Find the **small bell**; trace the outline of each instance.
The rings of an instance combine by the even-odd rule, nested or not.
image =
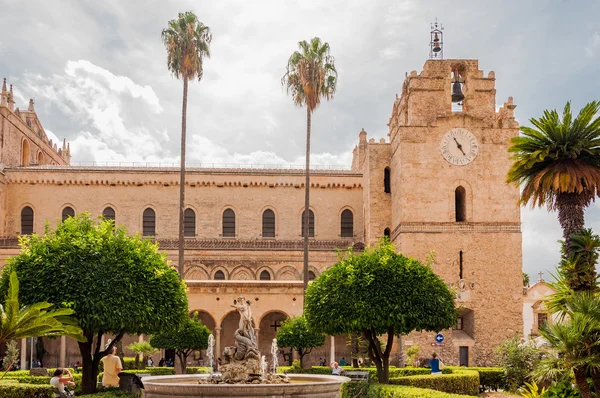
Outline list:
[[[454,103],[462,101],[465,98],[462,92],[461,87],[461,83],[457,81],[454,81],[452,87],[452,102]]]
[[[440,47],[439,43],[436,42],[434,45],[433,49],[432,51],[436,53],[440,51],[441,51],[441,47]]]
[[[434,33],[434,37],[433,41],[434,43],[438,43],[440,40],[438,34],[439,33]]]

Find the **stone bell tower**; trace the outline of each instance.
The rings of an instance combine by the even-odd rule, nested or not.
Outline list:
[[[476,60],[431,59],[426,62],[421,73],[414,71],[407,75],[402,86],[402,95],[395,101],[389,124],[390,148],[390,172],[391,240],[402,253],[424,260],[429,252],[436,251],[434,269],[457,293],[457,307],[461,308],[459,321],[453,330],[441,331],[446,338],[444,346],[436,347],[446,362],[451,364],[484,365],[491,361],[493,347],[522,330],[522,248],[520,224],[519,189],[505,182],[511,162],[507,151],[511,138],[519,134],[512,97],[496,110],[495,97],[495,73],[490,71],[485,77]],[[422,333],[407,337],[406,344],[417,344],[429,351],[435,333]]]

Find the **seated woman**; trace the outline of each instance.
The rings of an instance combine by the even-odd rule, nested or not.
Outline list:
[[[51,377],[50,384],[56,388],[58,392],[55,396],[60,398],[71,397],[72,395],[65,387],[66,385],[74,387],[73,377],[69,369],[57,368],[54,373],[54,377]]]

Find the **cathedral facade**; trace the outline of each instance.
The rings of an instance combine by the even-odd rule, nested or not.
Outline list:
[[[476,60],[428,60],[421,72],[408,73],[391,110],[388,139],[367,139],[367,132],[361,130],[350,170],[311,170],[311,192],[309,274],[312,280],[339,259],[336,250],[375,244],[382,237],[387,235],[401,253],[423,260],[435,250],[434,270],[455,290],[460,316],[455,328],[441,332],[446,338],[441,345],[434,342],[435,333],[414,333],[404,337],[394,350],[396,360],[409,345],[420,345],[424,357],[434,348],[448,364],[483,365],[491,363],[493,347],[523,329],[522,258],[518,188],[505,184],[510,162],[507,150],[511,138],[519,134],[511,98],[497,110],[495,100],[495,77],[493,71],[484,76]],[[302,222],[304,194],[304,172],[293,169],[189,169],[186,174],[185,242],[185,271],[190,311],[196,311],[215,336],[217,353],[232,343],[239,316],[229,305],[241,295],[252,302],[260,350],[267,354],[280,323],[288,317],[302,314]],[[175,168],[71,166],[69,144],[58,146],[47,137],[31,101],[26,112],[15,107],[12,91],[3,84],[0,101],[0,261],[19,253],[17,238],[22,234],[43,234],[46,221],[52,224],[82,211],[114,219],[116,223],[157,241],[170,260],[177,263],[179,169]],[[325,346],[312,352],[307,363],[351,358],[345,336],[330,336]],[[76,344],[65,339],[49,342],[48,366],[74,363],[79,358]],[[465,98],[458,105],[452,102],[452,83],[459,82]]]

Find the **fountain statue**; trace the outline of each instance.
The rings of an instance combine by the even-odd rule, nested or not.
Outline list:
[[[273,373],[277,373],[277,369],[279,365],[278,362],[278,351],[279,349],[277,344],[277,340],[275,337],[272,342],[271,349],[273,369]]]
[[[208,342],[207,355],[209,363],[209,365],[211,368],[211,373],[213,372],[214,366],[213,362],[214,360],[214,343],[215,345],[214,338],[214,337],[211,333],[208,337]]]

